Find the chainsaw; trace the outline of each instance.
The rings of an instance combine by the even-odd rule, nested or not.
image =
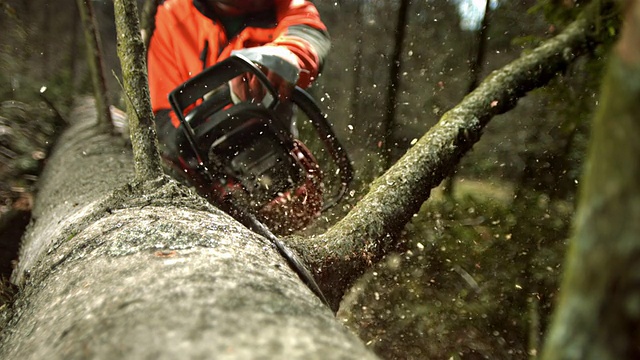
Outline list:
[[[215,205],[233,203],[252,213],[277,232],[288,233],[307,224],[321,212],[337,204],[345,194],[354,172],[347,154],[335,135],[326,117],[310,94],[299,87],[294,88],[288,105],[280,100],[277,92],[257,64],[241,54],[235,54],[198,74],[181,85],[169,94],[169,100],[173,110],[180,121],[182,130],[176,139],[182,161],[187,163],[187,175],[205,197]],[[323,149],[333,163],[331,167],[337,175],[333,177],[335,183],[329,186],[323,182],[322,172],[311,152],[292,133],[292,118],[306,118],[321,141]],[[263,90],[260,99],[253,98],[242,101],[234,95],[230,85],[234,80],[250,74],[258,79]],[[298,222],[284,227],[278,223],[300,218]],[[322,194],[321,189],[333,189],[332,194]],[[319,211],[308,211],[304,208],[315,208]]]
[[[191,183],[212,203],[246,226],[269,239],[279,252],[307,285],[326,305],[330,307],[313,277],[296,255],[270,230],[291,218],[302,217],[302,220],[277,230],[281,233],[286,233],[301,227],[318,216],[318,212],[304,212],[304,207],[318,206],[305,197],[298,201],[298,207],[287,208],[286,194],[301,197],[297,192],[307,186],[314,186],[319,190],[324,184],[315,183],[321,178],[321,171],[312,155],[292,133],[291,118],[297,116],[291,108],[298,108],[300,113],[308,119],[332,161],[337,178],[333,194],[320,198],[319,202],[323,211],[337,204],[345,194],[354,174],[349,157],[335,135],[326,117],[310,94],[296,86],[290,97],[291,106],[281,103],[277,92],[266,76],[254,62],[240,54],[235,54],[198,74],[181,85],[169,94],[169,100],[175,114],[180,121],[182,131],[178,135],[176,140],[184,170]],[[254,98],[241,101],[234,95],[230,85],[233,79],[253,74],[265,91],[260,99]],[[275,219],[264,215],[276,213]],[[297,210],[305,213],[301,217]]]

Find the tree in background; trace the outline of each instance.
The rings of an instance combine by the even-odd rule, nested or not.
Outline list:
[[[640,144],[637,139],[640,134],[640,51],[640,3],[636,0],[626,4],[624,25],[619,39],[610,57],[602,86],[599,108],[594,120],[589,147],[587,163],[581,185],[579,207],[574,221],[575,227],[568,254],[558,306],[542,358],[547,359],[631,359],[640,357],[640,348],[638,343],[640,316],[637,306],[640,295],[638,277],[640,246],[640,161]]]
[[[82,22],[85,36],[85,44],[87,48],[87,58],[91,75],[96,102],[99,123],[111,131],[113,131],[113,124],[109,107],[107,87],[102,56],[103,52],[101,39],[98,30],[97,21],[91,0],[77,0],[77,4]]]
[[[389,84],[387,85],[386,104],[386,110],[384,119],[382,123],[382,137],[379,148],[381,153],[383,170],[392,165],[390,149],[392,138],[392,130],[395,124],[398,94],[401,85],[400,74],[402,67],[403,52],[406,30],[408,26],[408,15],[410,11],[411,0],[401,0],[400,3],[396,25],[393,50],[389,60]]]
[[[476,37],[475,45],[474,49],[471,53],[469,61],[469,82],[467,90],[468,94],[476,88],[481,78],[481,74],[484,64],[484,60],[486,56],[486,50],[487,36],[490,22],[491,2],[490,0],[486,0],[484,9],[478,29],[474,29]],[[453,195],[455,174],[455,173],[447,178],[443,186],[446,195],[451,197]]]

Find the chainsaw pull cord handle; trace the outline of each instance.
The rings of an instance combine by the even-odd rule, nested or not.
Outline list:
[[[341,186],[337,193],[324,204],[323,211],[337,204],[343,198],[353,177],[353,168],[348,155],[339,141],[327,119],[326,115],[322,112],[319,106],[310,94],[296,85],[292,94],[292,102],[298,106],[307,116],[338,168],[340,177]]]

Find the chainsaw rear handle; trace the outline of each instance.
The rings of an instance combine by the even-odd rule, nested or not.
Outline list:
[[[195,103],[213,90],[225,84],[230,80],[244,73],[251,73],[258,77],[262,84],[272,96],[274,100],[268,107],[272,109],[277,105],[277,92],[264,73],[252,62],[242,55],[238,54],[232,56],[205,70],[185,82],[169,94],[169,100],[175,112],[176,107],[183,110]]]
[[[244,73],[252,73],[257,77],[269,93],[273,99],[267,108],[274,109],[278,104],[277,92],[264,73],[252,62],[242,55],[238,54],[232,56],[217,64],[208,68],[185,82],[175,89],[169,95],[169,101],[174,112],[178,117],[190,145],[195,151],[199,165],[202,165],[202,157],[195,142],[195,133],[192,125],[185,117],[184,111],[189,107],[204,99],[205,95],[225,84],[230,80]]]

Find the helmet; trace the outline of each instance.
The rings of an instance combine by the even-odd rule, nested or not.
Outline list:
[[[266,10],[274,6],[274,0],[209,0],[209,3],[212,4],[215,9],[225,15],[240,15],[248,13],[252,13]]]

